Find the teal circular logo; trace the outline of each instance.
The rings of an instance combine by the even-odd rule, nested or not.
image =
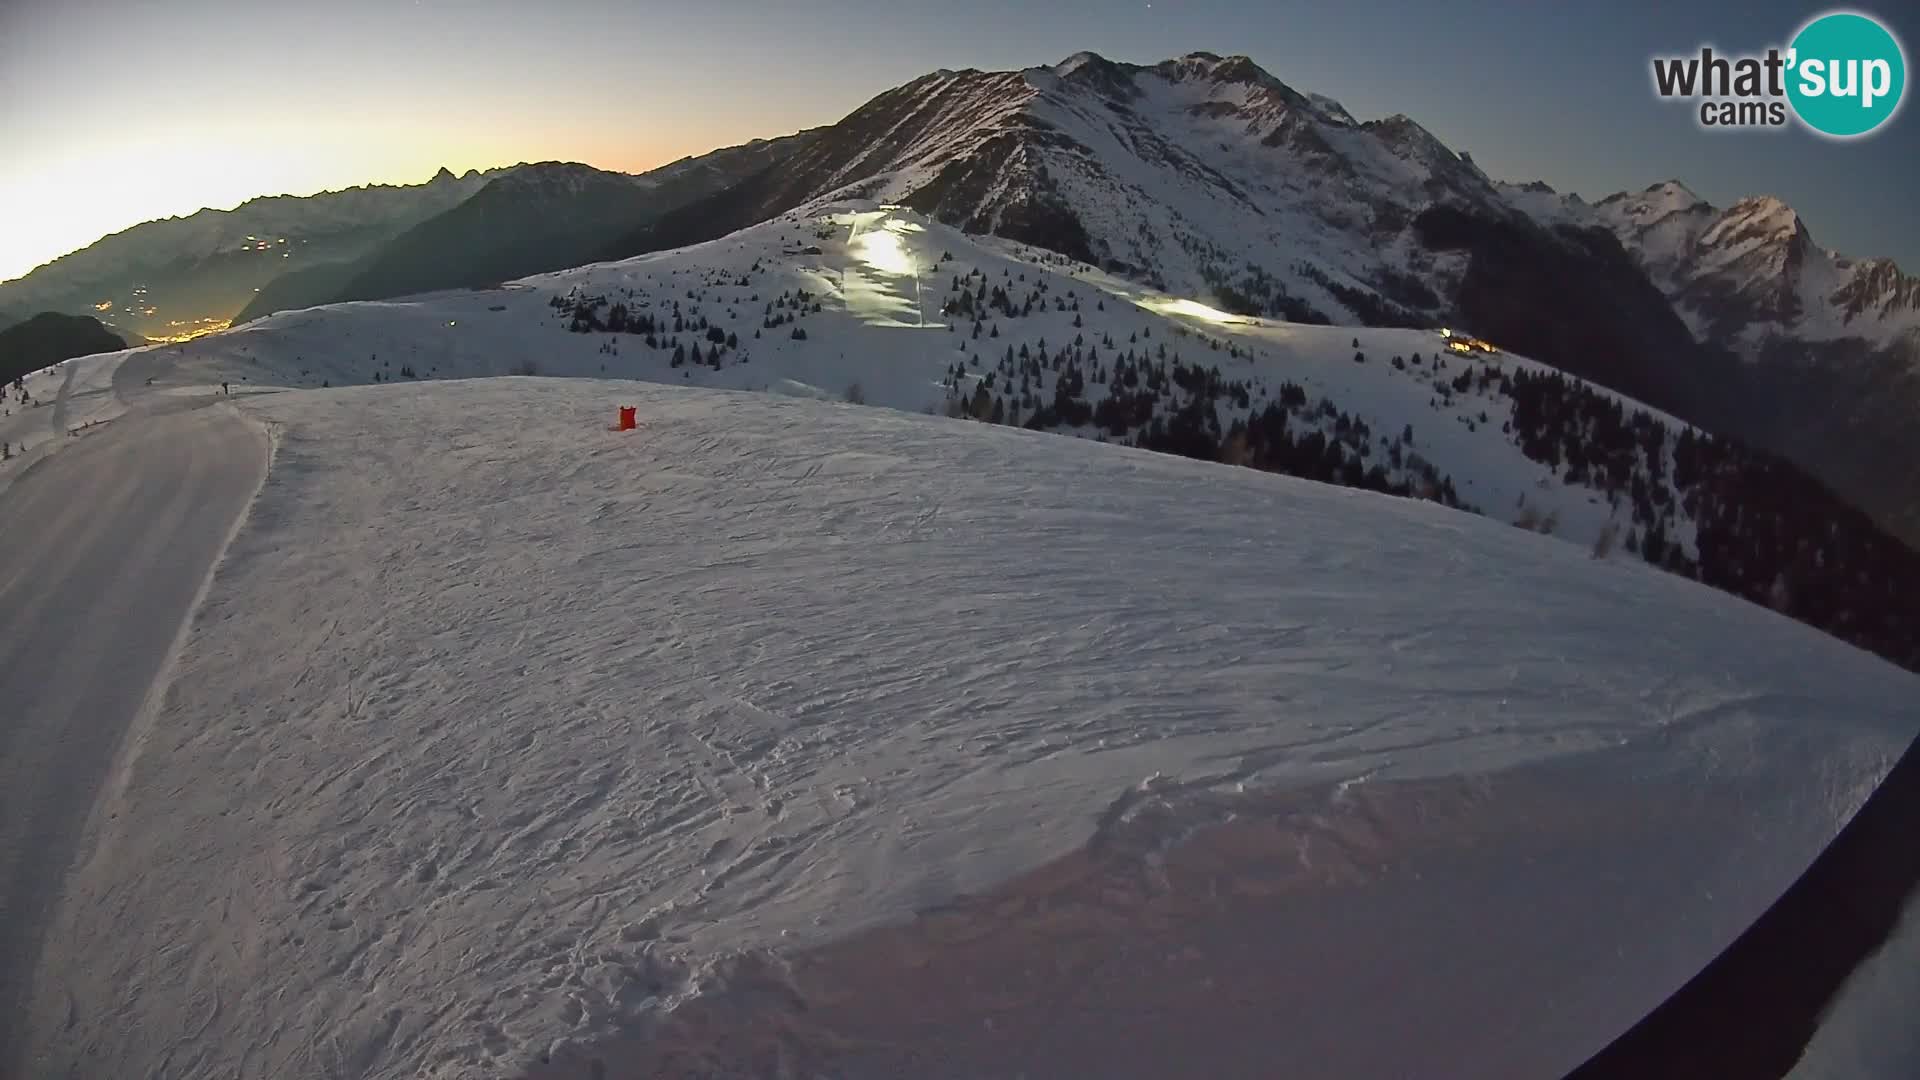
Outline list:
[[[1817,132],[1837,139],[1866,135],[1891,119],[1901,105],[1905,84],[1905,57],[1899,42],[1888,29],[1872,17],[1852,12],[1835,12],[1817,17],[1803,27],[1790,43],[1787,95],[1800,120]]]

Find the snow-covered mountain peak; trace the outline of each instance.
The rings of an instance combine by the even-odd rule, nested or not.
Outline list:
[[[1813,243],[1811,235],[1798,213],[1776,196],[1762,195],[1743,198],[1730,207],[1701,237],[1701,243],[1712,245],[1745,243],[1778,248],[1780,257],[1797,263]]]
[[[1291,87],[1242,54],[1224,57],[1210,52],[1195,52],[1147,66],[1114,62],[1092,51],[1082,51],[1050,67],[1033,70],[1052,77],[1031,80],[1037,89],[1044,91],[1073,87],[1088,90],[1124,107],[1157,89],[1168,90],[1186,102],[1195,115],[1216,117],[1236,115],[1256,124],[1272,125],[1289,110],[1304,110],[1318,121],[1339,126],[1354,126],[1358,122],[1336,101],[1323,95],[1305,94]]]
[[[1366,123],[1360,126],[1382,143],[1409,160],[1428,166],[1448,166],[1471,165],[1462,156],[1458,155],[1415,120],[1404,114],[1394,114],[1383,119]]]
[[[1619,192],[1602,199],[1593,205],[1598,214],[1617,231],[1634,234],[1633,242],[1645,245],[1648,230],[1663,228],[1683,234],[1685,243],[1691,243],[1705,221],[1688,225],[1683,223],[1690,218],[1701,218],[1714,212],[1714,208],[1678,181],[1664,181],[1637,192]],[[1658,260],[1668,255],[1664,245],[1656,242],[1652,252]],[[1683,243],[1681,236],[1674,236],[1672,243]]]
[[[1090,66],[1111,64],[1105,58],[1092,51],[1080,51],[1051,66],[1053,73],[1063,78],[1071,76],[1080,70]]]
[[[1321,116],[1333,123],[1343,126],[1357,126],[1358,122],[1344,107],[1339,101],[1322,94],[1308,92],[1306,96]]]
[[[1855,337],[1877,347],[1910,339],[1920,327],[1920,282],[1886,260],[1853,260],[1819,247],[1798,211],[1776,195],[1752,195],[1720,210],[1677,180],[1667,180],[1637,192],[1619,192],[1588,206],[1575,196],[1557,196],[1543,185],[1500,185],[1508,203],[1544,223],[1603,227],[1616,234],[1702,339],[1723,342],[1753,354],[1784,334],[1821,342]]]
[[[1637,209],[1643,215],[1677,211],[1704,204],[1704,200],[1679,180],[1671,179],[1650,185],[1639,193],[1620,192],[1601,200],[1599,206],[1619,201]]]
[[[1920,332],[1920,278],[1904,273],[1891,258],[1875,258],[1855,261],[1839,260],[1835,263],[1847,272],[1844,280],[1830,297],[1847,320],[1864,319],[1897,323],[1908,337]]]
[[[578,162],[546,161],[522,165],[495,182],[495,190],[557,195],[575,193],[592,186],[606,186],[620,188],[639,187],[638,178],[624,173],[606,171]]]
[[[1173,81],[1201,79],[1219,83],[1232,82],[1285,88],[1285,84],[1267,72],[1246,55],[1221,56],[1207,51],[1197,51],[1160,63],[1154,69]]]
[[[1758,254],[1776,274],[1796,269],[1813,240],[1798,214],[1777,197],[1755,196],[1742,199],[1722,213],[1698,236],[1698,243],[1713,250],[1704,254],[1716,261],[1731,261]]]
[[[1092,51],[1081,51],[1054,65],[1025,72],[1027,84],[1036,91],[1059,91],[1074,88],[1123,104],[1138,97],[1139,93],[1132,79],[1137,68],[1112,61]]]
[[[898,203],[964,229],[1023,240],[1210,303],[1313,321],[1439,325],[1444,313],[1433,275],[1450,256],[1425,254],[1411,230],[1416,216],[1437,202],[1513,216],[1484,174],[1406,116],[1361,125],[1336,101],[1299,92],[1243,56],[1191,53],[1148,66],[1118,62],[1082,51],[1054,64],[1006,72],[940,71],[881,94],[831,128],[784,172],[649,237],[649,249],[697,241],[799,207],[850,198]]]
[[[1207,87],[1209,100],[1236,102],[1250,109],[1265,111],[1265,118],[1288,109],[1307,109],[1319,119],[1326,118],[1313,100],[1266,71],[1247,56],[1237,55],[1222,58],[1211,53],[1197,52],[1154,66],[1151,70],[1171,84],[1197,84]],[[1345,110],[1332,102],[1329,112],[1345,116]]]

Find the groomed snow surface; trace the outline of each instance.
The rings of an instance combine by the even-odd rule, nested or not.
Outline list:
[[[189,631],[161,708],[119,766],[43,958],[33,1025],[47,1075],[416,1077],[725,1075],[835,1076],[1558,1076],[1624,1029],[1747,927],[1840,828],[1919,727],[1915,677],[1806,627],[1685,581],[1442,507],[1025,431],[826,402],[618,381],[509,378],[248,395],[238,402],[275,433],[273,468]],[[609,431],[618,405],[639,407],[638,431]]]

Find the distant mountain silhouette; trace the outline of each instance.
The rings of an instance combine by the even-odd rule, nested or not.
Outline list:
[[[288,272],[260,287],[254,297],[233,319],[233,325],[239,325],[277,311],[305,308],[330,302],[341,296],[350,284],[365,268],[362,262],[353,259],[320,263]]]
[[[232,210],[205,209],[190,215],[147,222],[107,237],[31,271],[17,280],[0,282],[0,307],[23,318],[36,311],[99,312],[134,334],[168,337],[228,320],[272,280],[296,268],[362,258],[415,225],[471,197],[501,172],[473,172],[457,178],[444,170],[432,182],[410,186],[372,185],[302,197],[282,195],[253,199]]]
[[[127,348],[126,342],[108,331],[98,320],[88,316],[74,316],[51,312],[44,312],[0,330],[0,380],[8,382],[66,359]]]
[[[359,271],[334,300],[378,299],[450,288],[481,286],[529,274],[566,268],[587,260],[605,235],[650,217],[655,194],[629,175],[603,171],[579,164],[544,163],[527,166],[488,185],[468,201],[413,228],[360,264]]]
[[[383,299],[447,289],[480,287],[533,274],[569,268],[598,259],[612,239],[782,160],[807,137],[798,135],[776,140],[762,140],[683,160],[639,176],[601,170],[578,163],[552,162],[523,165],[494,180],[464,202],[409,229],[364,258],[303,268],[265,285],[234,321],[241,324],[277,311],[342,301]]]

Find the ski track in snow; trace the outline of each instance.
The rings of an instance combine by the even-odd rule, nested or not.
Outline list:
[[[0,417],[0,440],[10,445],[12,457],[0,463],[0,492],[4,492],[32,464],[59,447],[66,438],[87,433],[125,413],[125,406],[113,388],[112,377],[127,353],[108,353],[76,358],[25,376],[24,384],[31,406],[15,397],[9,382],[4,394],[4,415]]]
[[[8,705],[0,736],[0,990],[0,1073],[15,1075],[17,1034],[45,925],[57,904],[63,878],[90,812],[151,687],[164,683],[169,653],[230,532],[265,471],[264,440],[229,413],[211,411],[152,418],[87,439],[48,463],[48,470],[8,492],[0,508],[10,558],[0,570],[0,698]]]
[[[1914,677],[1804,626],[1678,579],[1436,506],[1040,434],[829,403],[588,380],[495,379],[242,397],[275,432],[274,467],[192,625],[159,715],[116,791],[52,935],[63,983],[35,1003],[39,1053],[88,1075],[510,1076],[545,1057],[581,1076],[638,1030],[701,1057],[786,1014],[763,996],[821,984],[754,973],[844,944],[836,972],[868,962],[852,943],[1091,851],[1179,865],[1180,838],[1277,813],[1263,801],[1302,791],[1323,839],[1364,834],[1342,873],[1307,883],[1323,912],[1343,909],[1341,882],[1371,882],[1342,941],[1384,926],[1419,927],[1437,902],[1508,897],[1487,910],[1587,932],[1561,937],[1434,934],[1393,984],[1391,1002],[1444,994],[1484,1009],[1564,999],[1598,1006],[1547,1015],[1552,1050],[1499,1029],[1456,1035],[1459,1060],[1513,1061],[1611,1037],[1602,1021],[1646,1009],[1747,925],[1835,833],[1919,725]],[[1256,846],[1285,868],[1330,865],[1308,832]],[[1368,1024],[1313,1033],[1329,1053],[1382,1042]],[[1366,999],[1372,978],[1334,966],[1323,1000]],[[1567,963],[1610,947],[1619,967],[1569,982]],[[1358,819],[1341,810],[1354,780],[1386,794]],[[1253,1029],[1265,1040],[1308,1034],[1306,1012]],[[608,431],[617,404],[639,405],[639,431]],[[1390,793],[1425,781],[1440,794],[1403,805]],[[1280,937],[1310,941],[1311,918]],[[1484,961],[1483,982],[1453,977]]]

